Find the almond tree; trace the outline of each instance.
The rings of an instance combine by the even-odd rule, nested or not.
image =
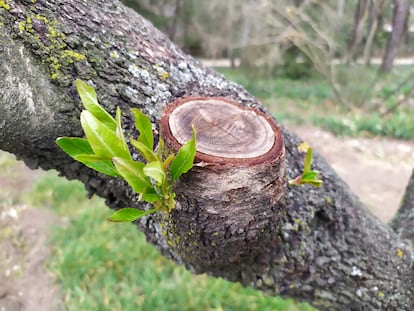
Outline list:
[[[55,141],[58,136],[82,136],[79,120],[81,105],[73,83],[78,77],[96,88],[101,105],[114,116],[117,105],[124,111],[134,106],[151,118],[155,136],[162,135],[172,148],[177,148],[191,123],[195,123],[197,132],[197,154],[194,168],[180,179],[175,187],[177,206],[170,212],[149,215],[135,224],[162,253],[196,273],[206,273],[251,286],[272,295],[281,295],[308,302],[321,310],[414,310],[413,236],[414,202],[414,176],[410,181],[401,207],[392,223],[388,225],[382,223],[368,211],[327,163],[316,152],[311,169],[319,171],[323,182],[322,188],[298,182],[304,179],[304,146],[303,141],[271,117],[255,98],[241,87],[201,64],[181,51],[147,21],[117,1],[91,0],[10,0],[0,2],[0,105],[0,148],[14,154],[31,168],[56,169],[65,177],[82,181],[90,193],[104,197],[108,206],[115,209],[128,206],[141,209],[146,207],[122,180],[99,174],[73,161],[56,146]],[[126,116],[123,123],[126,137],[134,137],[132,116]],[[158,125],[162,115],[164,127],[161,132]],[[298,185],[287,183],[294,179]]]

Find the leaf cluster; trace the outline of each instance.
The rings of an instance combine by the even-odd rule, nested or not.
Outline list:
[[[318,172],[313,170],[311,170],[311,166],[313,155],[313,151],[311,147],[307,144],[300,144],[299,149],[306,152],[304,159],[304,166],[303,173],[292,180],[289,180],[289,184],[292,185],[299,186],[305,184],[309,184],[313,186],[318,187],[322,186],[323,182],[320,178]]]
[[[143,216],[156,211],[170,212],[176,205],[173,185],[181,176],[192,168],[196,150],[196,135],[193,127],[193,138],[182,146],[176,155],[172,154],[164,158],[165,151],[164,143],[161,136],[156,152],[154,149],[154,140],[152,128],[152,124],[146,115],[136,108],[131,109],[135,119],[135,127],[140,133],[137,139],[129,137],[129,142],[142,156],[145,162],[136,161],[132,158],[127,141],[122,129],[120,108],[117,107],[115,119],[99,104],[94,88],[80,80],[76,80],[75,84],[85,109],[82,111],[80,119],[86,138],[70,137],[59,137],[56,142],[61,149],[74,159],[95,170],[106,175],[123,178],[139,196],[139,200],[153,204],[153,209],[145,211],[129,208],[120,209],[108,219],[112,221],[133,221]]]

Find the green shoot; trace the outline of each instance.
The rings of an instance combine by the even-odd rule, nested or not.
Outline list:
[[[98,102],[95,91],[91,86],[80,80],[75,81],[76,86],[85,109],[81,114],[81,122],[86,138],[68,137],[59,137],[56,142],[61,149],[74,159],[95,170],[106,175],[123,178],[139,196],[140,200],[150,203],[154,208],[147,211],[130,208],[122,208],[107,219],[116,222],[131,222],[156,211],[170,212],[176,206],[175,195],[172,189],[174,184],[182,174],[186,173],[192,168],[196,150],[196,133],[193,127],[193,137],[179,149],[176,155],[171,154],[164,157],[166,153],[164,143],[161,136],[157,152],[154,151],[154,140],[151,122],[147,116],[137,109],[133,108],[132,111],[135,118],[135,125],[140,134],[137,139],[129,138],[130,143],[144,158],[145,162],[136,161],[132,159],[125,136],[122,130],[121,117],[121,109],[117,108],[115,120]]]
[[[318,172],[316,171],[311,170],[311,165],[313,156],[313,152],[311,147],[306,143],[304,143],[299,146],[299,150],[307,152],[306,153],[304,159],[304,166],[303,173],[292,180],[288,180],[290,185],[299,186],[305,184],[309,184],[313,186],[318,187],[322,186],[323,182],[320,178]]]

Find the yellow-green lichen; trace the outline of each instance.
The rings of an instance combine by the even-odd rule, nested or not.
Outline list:
[[[396,256],[400,258],[402,258],[404,254],[403,250],[401,248],[397,248],[396,251]]]
[[[19,22],[18,27],[20,31],[29,33],[33,35],[35,33],[32,25],[32,21],[31,17],[27,17],[26,20]]]
[[[58,20],[49,20],[46,16],[29,12],[26,19],[18,23],[18,28],[29,41],[40,46],[39,50],[47,54],[42,56],[43,62],[48,69],[48,72],[51,79],[56,80],[62,76],[62,69],[75,62],[85,60],[87,55],[69,49],[65,34],[58,29]],[[41,23],[47,26],[40,29],[47,29],[47,32],[37,33],[32,25],[35,19],[37,23]],[[32,1],[33,4],[36,1]]]
[[[385,294],[384,296],[384,293],[381,291],[378,292],[378,296],[380,299],[384,298]]]
[[[68,59],[70,63],[71,62],[83,60],[87,59],[85,58],[87,57],[83,54],[76,52],[72,50],[65,50],[61,52],[61,57],[65,59]]]
[[[166,81],[164,80],[168,79],[169,75],[169,73],[165,71],[164,70],[161,74],[161,80]]]
[[[0,8],[2,8],[6,10],[10,10],[10,6],[8,2],[8,0],[0,0]]]
[[[46,17],[39,14],[37,14],[33,17],[40,21],[42,21],[46,24],[50,23],[49,22],[47,18]]]
[[[119,53],[118,55],[117,51],[114,51],[110,53],[110,57],[114,59],[118,59],[119,57]]]

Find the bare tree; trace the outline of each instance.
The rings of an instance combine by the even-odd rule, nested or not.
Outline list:
[[[386,1],[373,0],[370,2],[369,13],[368,32],[364,48],[363,55],[364,64],[369,65],[371,61],[372,52],[374,39],[381,24],[382,20],[382,14]]]
[[[394,7],[392,25],[392,31],[388,39],[386,48],[382,63],[380,70],[385,73],[389,72],[392,70],[394,59],[397,53],[400,42],[404,35],[404,32],[406,28],[406,24],[408,20],[410,5],[410,0],[394,0]]]
[[[239,126],[249,120],[255,120],[263,130],[233,137],[232,145],[251,143],[258,134],[265,142],[257,156],[245,156],[243,149],[231,157],[219,157],[211,153],[199,153],[195,167],[179,181],[175,189],[178,206],[169,213],[157,213],[141,220],[135,224],[164,255],[182,264],[195,273],[207,273],[247,285],[274,295],[281,295],[308,302],[321,310],[414,310],[414,271],[412,245],[414,235],[413,216],[414,174],[409,183],[401,208],[390,225],[383,224],[368,211],[327,163],[316,152],[312,166],[322,174],[323,187],[315,188],[308,185],[292,186],[286,182],[302,175],[304,154],[299,147],[301,140],[270,117],[256,99],[243,89],[186,55],[148,22],[116,1],[90,0],[56,0],[14,1],[0,2],[0,50],[1,54],[0,71],[0,148],[13,153],[31,168],[56,169],[66,178],[82,180],[90,193],[104,197],[109,207],[116,208],[128,206],[146,208],[126,184],[120,180],[96,173],[74,162],[56,147],[55,140],[57,136],[82,136],[79,122],[80,102],[73,85],[74,79],[80,78],[94,85],[102,105],[113,114],[118,105],[126,112],[124,123],[125,134],[134,136],[133,121],[128,113],[128,107],[137,107],[151,117],[156,135],[160,134],[158,120],[183,103],[212,103],[215,109],[194,115],[207,123],[197,141],[200,147],[207,142],[220,146],[224,136],[214,135],[208,130],[219,122],[221,129],[242,131],[249,127]],[[219,111],[228,108],[238,112],[231,118]],[[227,146],[217,151],[228,153]]]
[[[356,56],[357,49],[363,37],[363,30],[365,25],[365,21],[367,17],[367,5],[370,1],[362,0],[358,0],[357,5],[355,10],[353,27],[348,45],[346,57],[346,62],[348,63],[354,60]]]

